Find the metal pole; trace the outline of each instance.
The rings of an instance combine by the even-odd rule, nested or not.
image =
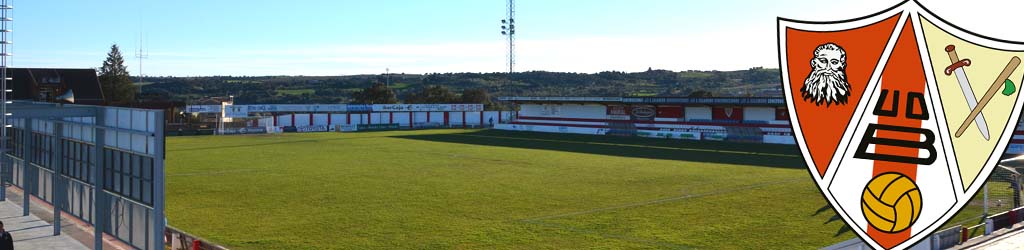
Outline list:
[[[153,238],[151,240],[151,249],[164,249],[163,239],[166,226],[165,209],[165,167],[164,163],[165,155],[165,140],[163,140],[165,129],[164,111],[157,111],[155,116],[157,117],[155,126],[154,137],[163,143],[155,143],[153,153],[154,157],[153,172],[153,215],[156,220],[152,225]]]
[[[508,38],[509,48],[509,72],[510,76],[514,72],[515,56],[514,51],[515,21],[515,5],[514,0],[508,0],[508,10],[507,10],[509,26]]]
[[[9,10],[13,9],[7,0],[3,0],[0,4],[0,18],[4,21],[0,29],[0,51],[2,55],[0,61],[0,91],[4,91],[0,95],[0,112],[4,116],[0,120],[0,156],[0,185],[0,201],[6,200],[6,187],[8,175],[13,172],[12,161],[7,155],[9,151],[8,144],[9,136],[8,131],[9,125],[7,105],[9,103],[8,96],[9,91],[7,83],[10,79],[8,76],[8,63],[7,59],[8,53],[8,46],[12,43],[7,36],[10,31],[8,25]]]
[[[219,127],[220,133],[222,136],[224,133],[225,128],[226,124],[225,121],[226,117],[226,113],[225,113],[227,109],[226,105],[223,105],[222,103],[222,112],[220,113],[220,117],[218,120],[218,121],[220,125]]]
[[[511,77],[514,72],[515,56],[515,47],[514,43],[515,39],[515,5],[514,0],[507,0],[507,18],[502,20],[502,34],[508,37],[508,73],[507,86],[510,94],[512,91],[512,81]]]
[[[66,192],[64,188],[62,174],[64,166],[63,161],[64,156],[62,139],[64,135],[63,130],[63,123],[54,123],[54,141],[53,154],[55,159],[52,163],[54,171],[53,175],[51,176],[53,191],[53,235],[60,235],[61,227],[61,211],[65,203],[64,195]]]
[[[138,82],[141,83],[144,81],[143,70],[143,59],[148,59],[148,53],[146,53],[143,49],[143,34],[144,33],[140,32],[139,41],[138,51],[136,52],[136,56],[135,56],[138,61],[139,72],[138,73]]]
[[[508,34],[509,42],[509,75],[508,79],[509,83],[509,92],[511,95],[513,86],[512,81],[512,76],[514,72],[515,56],[515,47],[514,43],[515,31],[515,7],[514,0],[508,0],[508,9],[509,31],[509,36]]]
[[[989,211],[988,206],[989,208],[988,201],[988,196],[989,192],[988,187],[988,183],[984,184],[983,204],[983,217],[987,217],[989,213],[987,212]]]
[[[1017,208],[1021,206],[1020,194],[1021,188],[1021,182],[1022,176],[1020,175],[1017,175],[1012,177],[1014,177],[1013,189],[1013,204],[1014,204],[1013,208]]]
[[[106,224],[110,220],[107,218],[109,211],[106,207],[106,195],[104,189],[104,172],[106,171],[105,164],[105,139],[106,130],[99,126],[93,127],[93,133],[95,144],[91,154],[90,160],[93,168],[92,174],[93,186],[92,194],[93,198],[93,216],[92,220],[94,227],[94,249],[98,250],[103,248],[103,234]],[[105,112],[97,112],[96,117],[96,125],[102,125],[105,121]]]
[[[33,119],[29,118],[24,119],[25,125],[24,134],[26,138],[24,142],[24,147],[26,152],[24,157],[21,161],[22,171],[23,205],[23,216],[28,216],[30,207],[30,197],[33,184],[31,180],[36,179],[28,177],[35,172],[30,170],[34,167],[30,167],[31,160],[35,154],[33,135]]]

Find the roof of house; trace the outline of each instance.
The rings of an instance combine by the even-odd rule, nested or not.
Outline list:
[[[46,85],[55,85],[60,89],[69,89],[73,91],[76,103],[87,104],[103,104],[105,99],[95,69],[72,69],[50,68],[9,68],[8,73],[12,80],[12,84],[11,88],[13,92],[10,98],[18,100],[35,100],[39,99],[39,88]]]

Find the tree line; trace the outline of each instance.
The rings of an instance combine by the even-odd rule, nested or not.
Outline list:
[[[444,86],[436,85],[431,85],[414,92],[409,93],[403,98],[402,103],[413,104],[439,104],[454,103],[477,104],[484,104],[487,109],[498,108],[491,106],[496,105],[492,100],[487,90],[483,88],[464,89],[461,94],[457,94]],[[349,103],[362,104],[395,104],[400,102],[394,91],[384,84],[380,83],[376,83],[368,88],[352,93],[352,101]]]
[[[709,96],[782,96],[778,69],[753,68],[748,70],[728,71],[676,71],[656,70],[631,73],[612,71],[589,74],[539,71],[508,73],[449,73],[374,75],[334,76],[220,76],[198,77],[145,77],[141,90],[143,95],[187,102],[205,97],[234,95],[238,103],[344,103],[363,102],[386,103],[393,102],[418,103],[461,100],[464,95],[483,95],[492,98],[499,96],[637,96],[648,97]]]
[[[779,70],[756,67],[744,70],[724,71],[674,71],[653,69],[637,72],[609,71],[594,73],[582,73],[535,71],[509,73],[448,73],[329,76],[214,76],[192,77],[144,77],[138,82],[131,82],[140,78],[130,76],[119,48],[115,43],[111,48],[99,71],[104,94],[110,103],[123,103],[137,101],[176,101],[191,103],[211,97],[235,96],[235,102],[241,104],[360,103],[375,104],[398,103],[483,103],[493,108],[498,96],[637,96],[641,97],[720,96],[782,96]]]

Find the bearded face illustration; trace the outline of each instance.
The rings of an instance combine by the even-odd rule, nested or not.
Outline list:
[[[812,68],[801,89],[801,93],[804,100],[812,102],[817,105],[846,104],[850,93],[850,85],[846,77],[846,53],[844,49],[836,44],[832,43],[827,43],[818,46],[814,51],[814,58],[812,58],[810,63]]]

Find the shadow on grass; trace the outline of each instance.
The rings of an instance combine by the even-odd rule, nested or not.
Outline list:
[[[288,144],[308,143],[344,140],[371,139],[385,137],[390,137],[383,135],[374,135],[372,136],[365,136],[340,138],[333,138],[307,139],[291,140],[286,140],[271,142],[246,144],[217,146],[184,148],[165,150],[168,152],[175,152],[198,151],[235,148],[248,148],[260,146],[270,146]],[[273,135],[262,134],[258,135],[217,135],[220,136],[236,136],[240,137],[249,136],[275,136]]]
[[[852,232],[852,228],[847,224],[842,219],[838,214],[835,214],[826,221],[825,224],[828,224],[837,221],[843,223],[843,226],[838,229],[834,236],[835,237],[841,236],[841,235]]]
[[[824,224],[829,224],[833,222],[838,221],[842,222],[844,224],[837,231],[833,236],[836,237],[852,232],[852,228],[850,228],[848,224],[847,225],[838,214],[833,210],[831,205],[827,204],[817,210],[812,216],[816,216],[824,212],[829,211],[833,211],[834,215],[829,218]]]
[[[450,134],[403,135],[393,137],[407,139],[440,142],[533,149],[551,150],[613,156],[716,163],[799,169],[806,167],[796,146],[708,141],[697,141],[627,137],[527,132],[492,130],[482,130],[473,132]]]

